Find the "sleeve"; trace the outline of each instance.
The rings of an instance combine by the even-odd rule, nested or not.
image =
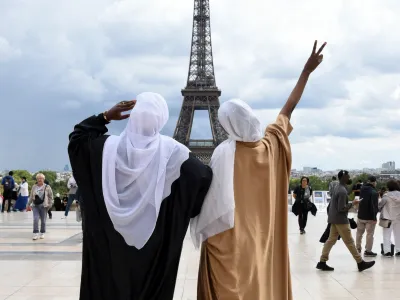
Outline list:
[[[107,133],[108,130],[106,126],[109,123],[104,119],[103,114],[98,115],[90,117],[78,124],[74,127],[74,131],[69,135],[69,139],[68,152],[71,164],[71,166],[74,171],[74,176],[75,180],[80,181],[85,180],[84,176],[79,177],[79,171],[77,176],[75,173],[76,171],[83,168],[83,164],[87,161],[89,153],[89,141],[95,139]]]
[[[384,197],[380,200],[382,201],[379,201],[378,206],[378,210],[381,211],[386,204],[388,199],[388,197],[386,196],[382,196]]]
[[[267,127],[265,133],[265,135],[272,134],[283,137],[287,138],[290,134],[292,132],[293,128],[288,117],[282,114],[280,114],[277,118],[275,122]]]
[[[52,189],[49,185],[48,188],[48,198],[50,202],[49,205],[52,206],[54,201],[54,198]]]
[[[196,201],[191,214],[190,218],[193,218],[200,214],[202,206],[204,202],[204,200],[207,194],[211,184],[213,175],[212,170],[210,167],[205,165],[203,174],[204,173],[201,179],[201,187],[199,192],[196,198]]]
[[[379,196],[377,192],[374,192],[372,196],[372,201],[374,216],[374,220],[377,221],[377,215],[379,211]]]
[[[295,200],[299,195],[299,186],[296,186],[293,192],[294,196],[295,194],[296,196]]]
[[[338,211],[341,212],[348,212],[348,211],[352,206],[352,204],[350,203],[348,203],[348,197],[347,193],[343,192],[340,192],[338,196]]]
[[[34,196],[34,185],[31,190],[30,197],[29,196],[28,206],[30,206],[33,200]]]

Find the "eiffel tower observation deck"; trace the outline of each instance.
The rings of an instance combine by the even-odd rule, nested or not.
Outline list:
[[[209,163],[212,153],[216,147],[227,138],[227,134],[218,121],[218,110],[220,106],[219,97],[221,93],[216,84],[214,69],[211,35],[210,16],[210,9],[209,0],[194,0],[194,7],[192,37],[190,60],[186,87],[182,89],[183,103],[173,138],[187,146],[199,159],[205,163]],[[209,115],[212,138],[204,140],[194,140],[190,138],[193,122],[194,114],[196,110],[207,110]]]

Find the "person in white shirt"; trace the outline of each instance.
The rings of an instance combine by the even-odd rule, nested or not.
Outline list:
[[[13,211],[25,211],[28,202],[29,196],[29,186],[27,182],[26,177],[22,177],[22,179],[21,183],[18,188],[17,193],[18,193],[18,197],[16,203],[15,203]]]
[[[69,190],[68,195],[68,200],[65,211],[65,214],[63,218],[67,218],[70,208],[70,207],[75,199],[76,197],[76,192],[78,187],[76,182],[73,176],[71,176],[68,181],[67,186]]]

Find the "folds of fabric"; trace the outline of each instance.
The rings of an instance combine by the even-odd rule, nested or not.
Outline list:
[[[172,184],[180,175],[181,164],[189,158],[189,149],[171,138],[160,134],[169,117],[168,107],[165,100],[160,95],[153,93],[143,93],[137,96],[136,106],[132,111],[126,128],[120,136],[110,136],[105,143],[103,154],[103,168],[102,172],[103,184],[103,193],[107,209],[115,228],[124,238],[127,244],[134,246],[139,249],[145,245],[153,232],[156,224],[162,200],[169,196]]]
[[[230,138],[218,146],[213,153],[210,164],[213,171],[213,180],[209,191],[203,205],[200,215],[191,221],[191,235],[194,246],[198,249],[203,241],[217,234],[230,229],[234,226],[235,205],[234,188],[234,169],[236,145],[236,141],[247,142],[258,142],[262,137],[262,133],[259,121],[248,104],[238,99],[233,99],[222,104],[218,112],[218,117],[221,124],[228,134]]]
[[[291,163],[291,151],[288,136],[292,129],[288,118],[280,115],[275,123],[269,126],[266,131],[265,136],[261,141],[252,143],[237,142],[235,155],[234,168],[235,224],[233,228],[209,238],[202,245],[198,284],[198,300],[218,300],[222,299],[237,300],[276,300],[291,300],[292,296],[287,235],[287,194]]]
[[[189,153],[189,158],[182,165],[180,171],[181,176],[172,183],[170,195],[162,202],[155,229],[146,245],[141,249],[127,245],[123,237],[116,231],[108,213],[103,195],[102,165],[104,144],[109,137],[104,135],[107,131],[106,123],[102,115],[86,119],[76,126],[71,134],[68,150],[72,168],[82,196],[80,202],[82,206],[83,238],[82,273],[81,279],[80,300],[121,300],[172,300],[174,296],[174,291],[183,241],[187,232],[190,219],[199,214],[204,199],[212,180],[212,170]]]

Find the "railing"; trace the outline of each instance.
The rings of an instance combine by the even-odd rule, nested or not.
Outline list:
[[[214,147],[214,144],[213,140],[189,140],[189,147]]]

